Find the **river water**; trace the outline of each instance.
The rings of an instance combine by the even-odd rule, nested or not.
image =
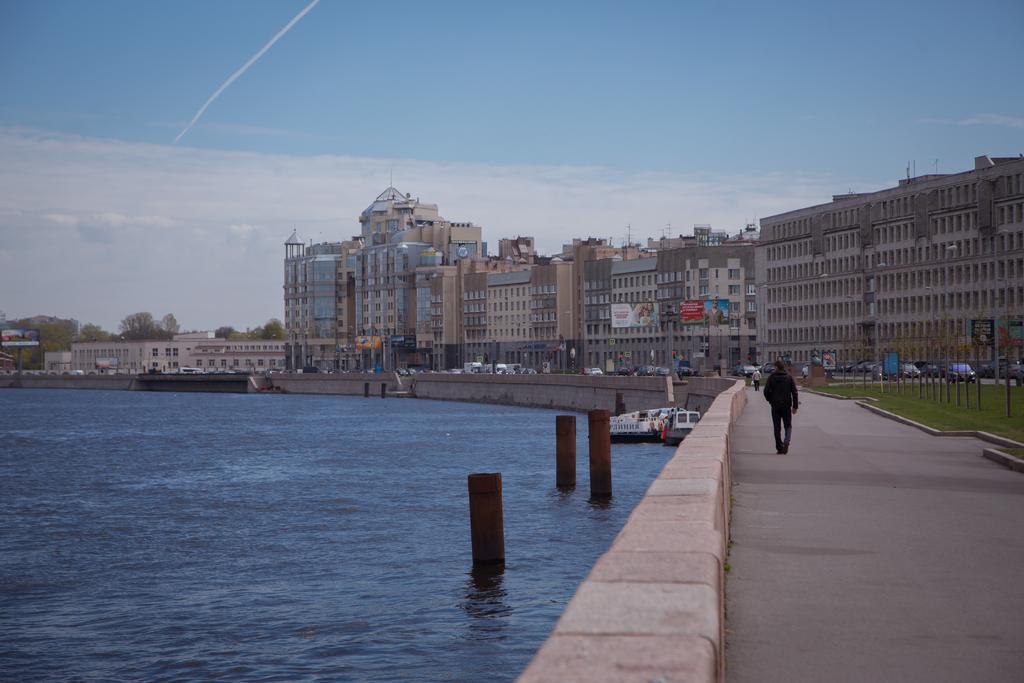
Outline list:
[[[659,445],[613,445],[614,497],[607,505],[588,502],[586,416],[577,416],[577,489],[567,493],[554,489],[554,411],[426,401],[340,397],[0,389],[0,680],[298,680],[451,681],[514,680],[543,643],[577,586],[608,546],[672,451]],[[502,472],[507,563],[502,573],[472,572],[466,475],[475,472]]]

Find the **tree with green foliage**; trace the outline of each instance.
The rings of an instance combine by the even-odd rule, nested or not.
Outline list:
[[[80,330],[76,340],[84,342],[89,341],[108,341],[112,339],[112,335],[101,327],[93,323],[86,323]]]
[[[278,319],[272,318],[262,327],[262,339],[273,340],[281,340],[285,339],[285,329],[283,323]]]

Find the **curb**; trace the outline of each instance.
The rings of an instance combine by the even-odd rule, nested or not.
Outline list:
[[[1013,471],[1024,473],[1024,460],[1011,456],[995,449],[987,448],[983,450],[983,457],[1002,465]]]
[[[915,427],[932,436],[945,437],[970,437],[1005,447],[1016,448],[1024,448],[1024,444],[1007,438],[985,432],[967,430],[949,431],[938,430],[866,403],[862,400],[858,400],[857,404],[870,411],[879,415],[906,425]]]

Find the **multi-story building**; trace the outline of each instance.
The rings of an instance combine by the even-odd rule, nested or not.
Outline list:
[[[568,370],[574,367],[577,354],[581,353],[579,339],[577,335],[578,323],[576,288],[574,262],[556,256],[549,259],[540,259],[531,270],[529,293],[529,332],[533,346],[526,354],[526,364],[533,367],[547,367],[551,369]]]
[[[536,343],[531,332],[531,281],[536,272],[531,268],[517,271],[487,274],[487,338],[493,345],[491,356],[496,362],[528,364],[529,353],[539,352],[544,343]]]
[[[519,263],[531,263],[536,255],[534,241],[533,237],[518,236],[515,238],[507,238],[499,240],[498,249],[498,258],[503,260],[510,259]]]
[[[831,202],[761,219],[761,240],[756,249],[760,302],[766,313],[761,340],[769,357],[789,357],[795,361],[809,361],[816,349],[836,350],[840,360],[877,359],[884,350],[900,351],[905,358],[937,358],[953,349],[958,355],[988,358],[988,350],[968,347],[967,320],[1020,318],[1024,310],[1024,157],[998,158],[976,157],[974,170],[953,174],[934,174],[900,180],[898,186],[874,192],[833,196]],[[1006,349],[1012,357],[1020,356],[1019,346]]]
[[[354,347],[353,334],[356,304],[354,275],[357,255],[363,242],[359,238],[348,241],[304,245],[294,231],[285,244],[284,281],[285,326],[287,338],[285,349],[287,369],[294,370],[314,365],[322,370],[353,368],[358,355]]]
[[[668,321],[668,333],[672,338],[660,358],[663,365],[670,365],[672,350],[677,358],[689,361],[693,367],[704,370],[719,368],[724,372],[739,364],[760,362],[756,343],[758,329],[754,243],[746,240],[726,240],[719,246],[676,249],[658,252],[658,300],[664,309],[678,310],[680,302],[699,300],[711,309],[724,312],[720,318],[709,315],[703,317],[702,322],[687,324],[682,320]]]
[[[418,337],[429,335],[431,348],[430,369],[442,370],[460,367],[463,362],[464,319],[463,306],[463,296],[464,286],[463,269],[459,266],[441,266],[428,269],[423,275],[426,279],[429,289],[429,318],[424,321],[417,321],[418,329]]]
[[[615,368],[654,365],[669,367],[681,359],[702,370],[727,369],[738,364],[756,361],[756,293],[752,245],[726,242],[722,246],[673,248],[659,251],[653,256],[631,260],[605,259],[585,263],[585,331],[586,365],[607,371]],[[700,324],[680,324],[677,313],[682,301],[707,301],[723,314],[719,323],[713,316],[703,317]]]
[[[418,315],[429,314],[432,288],[430,270],[486,255],[486,246],[481,239],[481,228],[470,223],[448,222],[440,216],[436,205],[423,203],[389,186],[359,217],[364,244],[356,259],[355,276],[355,327],[357,336],[382,337],[385,344],[384,355],[388,367],[414,366],[429,367],[433,355],[433,334],[427,334],[418,323]]]

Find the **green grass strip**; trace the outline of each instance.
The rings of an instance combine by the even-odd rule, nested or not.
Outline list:
[[[960,406],[956,405],[956,385],[950,387],[951,403],[945,403],[945,385],[935,384],[935,390],[942,389],[942,402],[929,398],[918,398],[918,385],[905,385],[899,393],[893,387],[881,392],[877,383],[864,386],[858,384],[836,385],[819,388],[820,392],[847,397],[871,397],[877,399],[876,405],[883,409],[927,426],[944,431],[959,431],[963,430],[984,431],[1024,443],[1024,389],[1011,386],[1011,404],[1012,416],[1007,419],[1005,405],[1006,390],[1004,385],[982,385],[982,411],[976,408],[976,387],[972,385],[961,385]],[[971,408],[967,408],[966,391],[970,391]]]

